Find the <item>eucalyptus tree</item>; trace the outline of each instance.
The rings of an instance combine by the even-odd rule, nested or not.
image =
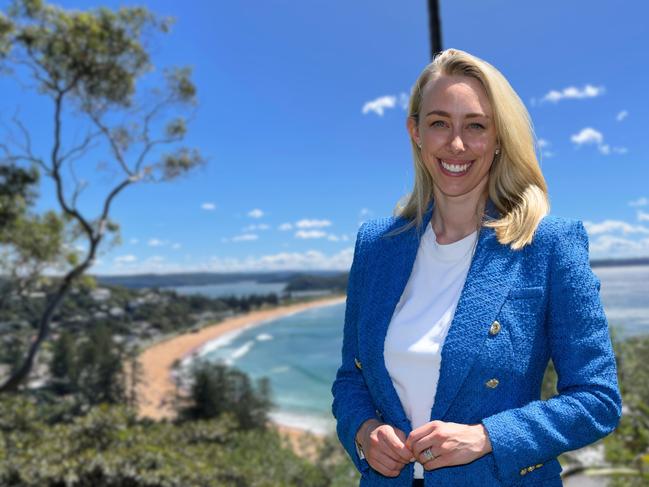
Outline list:
[[[28,346],[22,363],[0,386],[0,392],[14,390],[28,377],[40,346],[47,337],[55,311],[76,281],[80,280],[107,246],[119,243],[119,224],[110,217],[116,199],[127,187],[142,183],[172,181],[206,162],[199,151],[186,145],[187,120],[194,114],[197,92],[188,67],[171,67],[156,75],[146,42],[154,33],[169,33],[171,19],[158,17],[143,7],[111,9],[67,10],[40,0],[16,0],[0,18],[0,52],[4,73],[33,88],[35,99],[45,100],[41,116],[50,118],[51,130],[45,141],[41,133],[35,145],[32,128],[18,116],[14,116],[0,146],[0,157],[5,163],[39,171],[44,181],[52,184],[58,207],[57,217],[49,223],[61,230],[62,238],[55,242],[54,253],[61,258],[59,278],[51,281],[36,328],[36,335]],[[89,184],[74,172],[80,163],[112,171],[113,185],[101,197],[101,203],[95,213],[81,205],[79,196]],[[35,239],[39,228],[34,228]]]

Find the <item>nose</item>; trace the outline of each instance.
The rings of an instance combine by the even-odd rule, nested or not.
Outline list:
[[[462,153],[465,149],[464,143],[459,133],[455,133],[450,137],[452,137],[449,145],[451,150],[454,154]]]

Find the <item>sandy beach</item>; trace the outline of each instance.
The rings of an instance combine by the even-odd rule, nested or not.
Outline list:
[[[226,319],[216,324],[207,326],[196,332],[192,332],[175,336],[157,343],[144,350],[138,357],[141,374],[141,381],[137,389],[139,416],[158,420],[174,417],[173,401],[176,391],[176,387],[171,374],[173,365],[177,360],[182,360],[196,352],[208,342],[240,329],[252,327],[267,321],[283,317],[307,309],[344,302],[345,296],[324,298],[312,301],[265,310],[256,311]],[[278,425],[279,430],[289,436],[294,446],[304,431],[294,428]]]

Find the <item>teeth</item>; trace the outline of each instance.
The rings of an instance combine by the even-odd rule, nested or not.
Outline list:
[[[451,172],[455,172],[457,173],[466,171],[471,164],[470,162],[466,164],[461,165],[455,164],[449,164],[445,162],[442,159],[441,163],[443,167],[447,170]]]

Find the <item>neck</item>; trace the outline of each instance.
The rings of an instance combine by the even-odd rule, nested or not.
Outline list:
[[[463,238],[477,230],[480,224],[482,215],[487,198],[487,193],[480,191],[477,195],[473,194],[467,194],[459,196],[449,196],[442,194],[434,188],[434,209],[431,221],[437,242],[441,244],[447,244],[455,242]]]

